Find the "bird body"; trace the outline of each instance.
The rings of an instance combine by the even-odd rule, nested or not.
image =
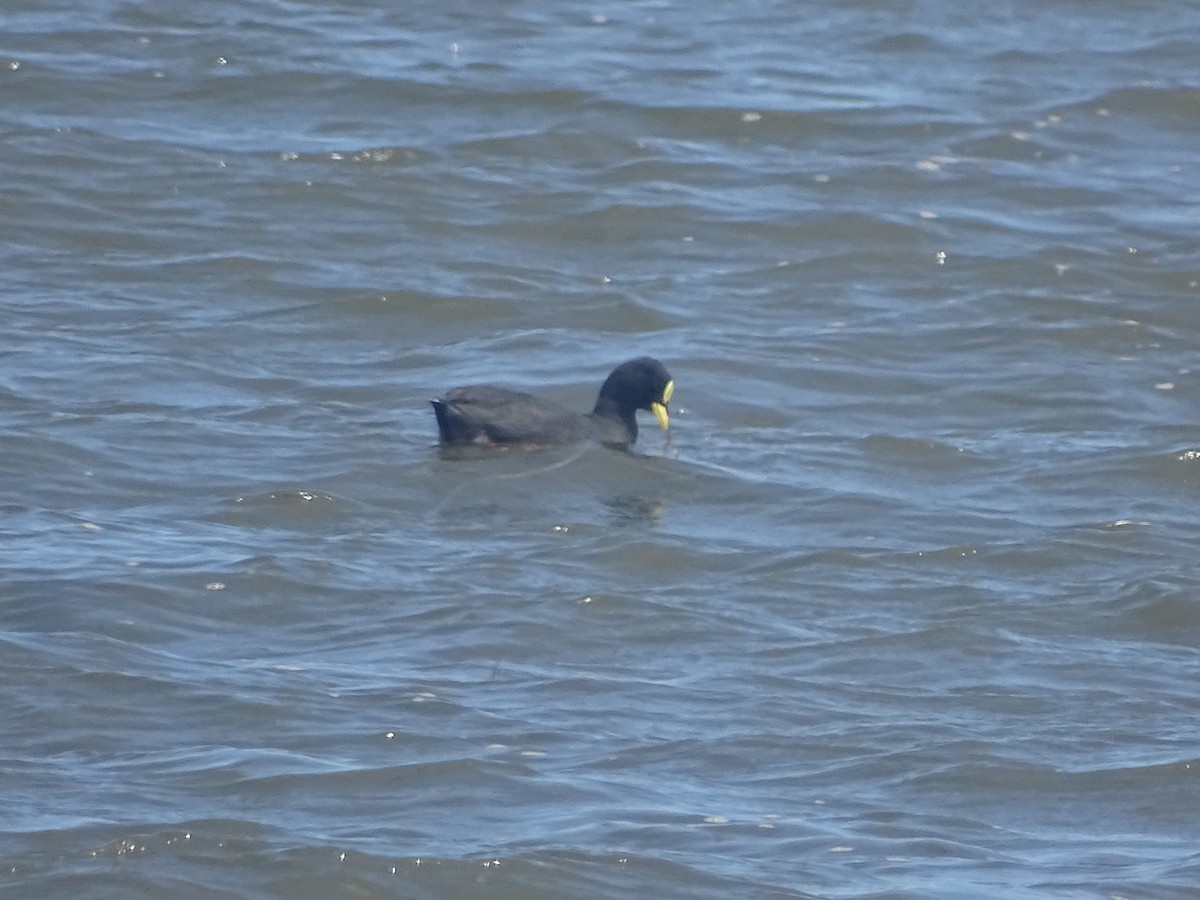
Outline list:
[[[454,388],[440,398],[431,401],[437,419],[440,440],[445,444],[473,444],[496,445],[516,444],[545,445],[591,440],[614,445],[627,446],[635,442],[638,434],[636,411],[640,409],[652,412],[664,430],[669,426],[668,404],[673,393],[674,383],[664,366],[650,357],[642,357],[620,364],[604,382],[591,413],[579,414],[526,393],[490,385],[476,385]]]

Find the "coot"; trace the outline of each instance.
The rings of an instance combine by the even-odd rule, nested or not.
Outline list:
[[[576,413],[528,394],[490,385],[477,385],[454,388],[441,398],[432,400],[441,441],[446,444],[514,444],[547,445],[591,440],[627,447],[635,442],[639,431],[635,416],[637,409],[650,411],[664,430],[669,426],[668,405],[674,390],[674,382],[662,363],[650,357],[641,357],[624,362],[616,367],[604,382],[592,411],[586,414]]]

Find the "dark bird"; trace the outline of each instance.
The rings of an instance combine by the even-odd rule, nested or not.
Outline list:
[[[452,445],[473,444],[494,445],[513,444],[546,445],[592,440],[626,447],[636,441],[638,430],[635,414],[637,410],[651,411],[664,431],[669,425],[668,405],[674,390],[674,382],[662,363],[650,357],[640,357],[623,363],[616,367],[602,385],[593,410],[586,414],[576,413],[526,393],[489,385],[476,385],[453,388],[443,398],[431,400],[438,423],[440,441]]]

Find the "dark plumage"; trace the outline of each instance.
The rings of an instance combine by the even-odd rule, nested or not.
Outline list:
[[[591,414],[576,413],[525,393],[488,385],[477,385],[454,388],[443,397],[431,401],[437,418],[440,440],[446,444],[560,444],[583,440],[594,440],[609,444],[627,446],[637,441],[638,429],[635,414],[638,409],[652,412],[664,430],[669,426],[668,404],[674,391],[674,382],[662,363],[650,357],[640,357],[618,365],[603,383]]]

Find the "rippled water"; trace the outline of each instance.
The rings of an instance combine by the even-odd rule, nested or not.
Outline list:
[[[0,892],[6,897],[778,898],[1193,897],[1200,884],[1200,672],[1199,191],[1200,11],[1193,3],[944,3],[554,4],[11,3],[0,18],[0,716]],[[500,381],[585,409],[613,363],[645,352],[663,359],[678,383],[669,438],[647,426],[636,452],[439,453],[427,399],[455,383]]]

